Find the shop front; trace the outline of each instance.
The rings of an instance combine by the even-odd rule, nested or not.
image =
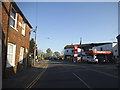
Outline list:
[[[87,53],[85,54],[91,56],[95,59],[98,59],[98,63],[105,63],[114,62],[112,61],[113,59],[113,52],[109,51],[89,51],[84,53]]]

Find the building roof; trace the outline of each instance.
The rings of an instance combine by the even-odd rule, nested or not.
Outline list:
[[[20,13],[20,14],[23,18],[24,22],[28,24],[31,29],[32,27],[26,18],[23,14],[22,12],[15,2],[11,2],[11,3],[13,6],[14,8],[15,6],[15,10]]]
[[[83,44],[79,45],[81,44],[74,44],[79,46],[78,47],[78,48],[87,47],[92,47],[101,45],[115,43],[113,42],[110,42],[106,43],[93,43]],[[67,45],[63,48],[65,49],[70,48],[74,48],[74,45]]]

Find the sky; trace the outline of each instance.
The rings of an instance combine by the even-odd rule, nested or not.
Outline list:
[[[35,29],[36,26],[38,26],[37,37],[37,42],[38,48],[44,52],[50,47],[53,52],[57,51],[62,52],[65,46],[68,45],[75,44],[79,44],[80,42],[80,38],[82,38],[82,44],[93,43],[112,42],[116,42],[117,40],[116,38],[118,34],[118,9],[117,2],[17,2],[17,4],[23,13],[34,29]],[[32,31],[31,36],[32,39],[33,37],[34,39],[35,35]]]

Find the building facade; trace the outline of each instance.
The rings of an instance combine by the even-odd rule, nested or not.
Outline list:
[[[32,27],[23,14],[15,2],[2,2],[2,53],[3,51],[2,56],[3,75],[4,73],[8,74],[12,72],[13,73],[15,73],[21,69],[25,67],[23,66],[27,66],[28,58],[29,45],[30,39],[30,31]]]
[[[105,44],[107,43],[91,43],[89,44],[83,44],[79,45],[81,44],[71,45],[66,45],[64,48],[64,53],[65,59],[72,59],[70,58],[74,57],[74,46],[78,46],[78,51],[77,49],[78,54],[86,55],[85,54],[85,52],[93,50],[92,49],[92,47]]]
[[[76,45],[78,46],[77,53],[78,54],[77,57],[81,57],[87,55],[88,56],[92,56],[93,58],[97,58],[97,56],[102,57],[110,56],[108,57],[111,58],[114,56],[114,58],[117,58],[118,56],[118,46],[116,42],[115,43],[111,42],[113,43],[94,43],[86,44]],[[65,52],[64,53],[65,59],[71,59],[75,57],[74,53],[75,49],[74,51],[74,46],[77,46],[75,45],[69,45],[65,46],[64,50]]]
[[[100,62],[104,60],[109,60],[109,62],[116,62],[118,55],[118,46],[117,42],[113,42],[113,43],[106,44],[104,45],[96,46],[92,48],[92,52],[88,52],[93,55],[93,58],[97,58],[99,61]]]

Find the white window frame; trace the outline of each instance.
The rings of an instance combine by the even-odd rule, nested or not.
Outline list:
[[[15,65],[15,61],[16,49],[16,45],[11,43],[8,43],[7,58],[7,62],[6,66],[7,68],[10,67],[14,67]],[[13,52],[11,54],[9,51],[9,47],[10,49],[9,45],[12,45],[13,47]],[[9,56],[9,55],[13,55],[12,60],[13,61],[10,61]]]
[[[10,19],[14,20],[16,22],[14,23],[16,25],[12,26],[11,24],[10,27],[11,27],[17,31],[18,31],[16,27],[17,27],[17,17],[18,17],[18,15],[16,11],[13,7],[12,8],[15,11],[15,18],[12,16],[12,12],[10,16]],[[10,20],[11,21],[11,20]],[[11,22],[10,23],[11,23]]]
[[[25,35],[25,31],[26,23],[23,21],[21,25],[22,29],[22,32],[21,32],[24,37]]]
[[[24,47],[20,47],[20,52],[19,63],[22,64],[23,63],[24,55]]]

